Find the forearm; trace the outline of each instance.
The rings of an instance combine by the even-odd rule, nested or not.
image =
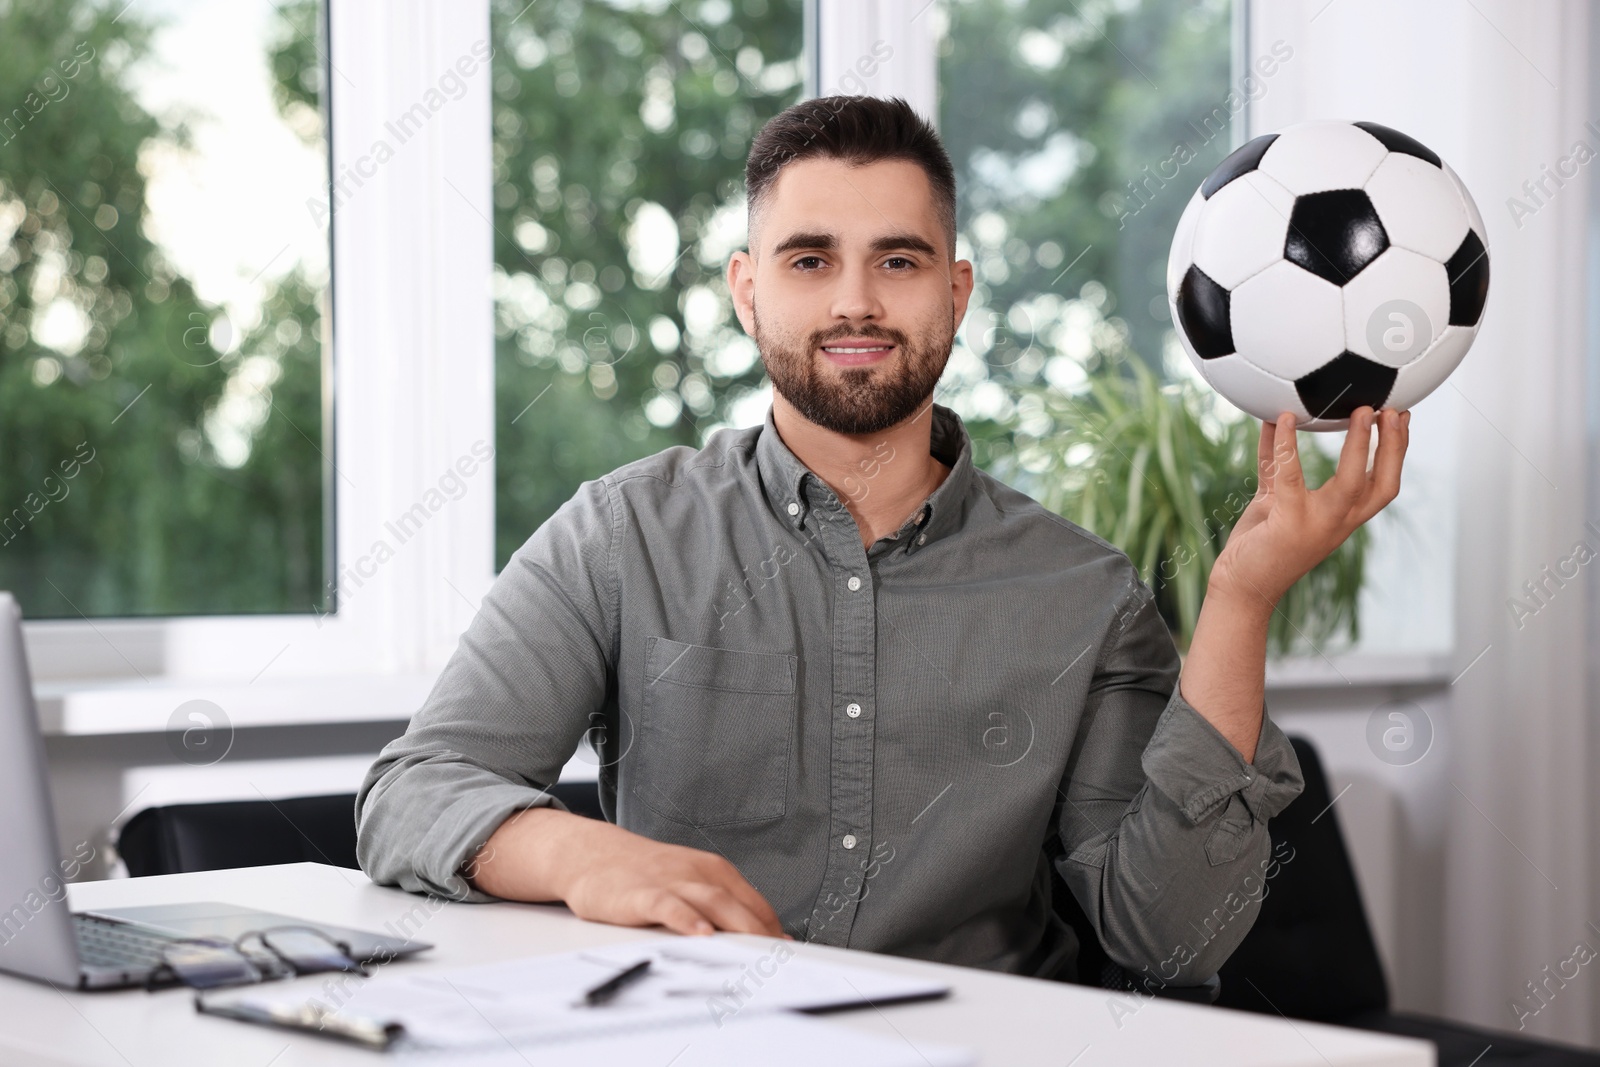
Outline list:
[[[517,812],[503,821],[461,869],[479,892],[505,899],[535,902],[561,901],[579,918],[635,926],[661,925],[683,934],[708,934],[717,929],[788,937],[771,906],[725,857],[691,848],[659,842],[609,823],[546,807]]]
[[[1180,694],[1238,750],[1247,762],[1254,760],[1261,730],[1264,702],[1264,679],[1268,625],[1273,607],[1258,597],[1236,595],[1213,585],[1205,598],[1180,678]]]
[[[565,901],[577,858],[592,852],[593,836],[616,828],[593,819],[548,807],[521,810],[508,818],[491,835],[462,871],[476,889],[502,899],[535,902]]]

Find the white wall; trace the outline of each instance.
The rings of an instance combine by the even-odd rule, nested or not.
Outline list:
[[[1592,795],[1587,773],[1595,750],[1586,690],[1587,595],[1580,583],[1569,584],[1519,630],[1506,603],[1544,566],[1566,556],[1586,531],[1589,445],[1586,436],[1589,177],[1584,169],[1518,223],[1506,203],[1581,138],[1600,148],[1600,139],[1585,129],[1589,99],[1589,6],[1575,0],[1517,4],[1492,0],[1276,0],[1251,5],[1251,48],[1287,40],[1296,53],[1253,108],[1253,131],[1266,131],[1309,117],[1371,118],[1412,134],[1445,157],[1473,191],[1486,220],[1493,266],[1489,307],[1479,341],[1449,382],[1415,410],[1406,482],[1437,479],[1455,534],[1446,590],[1418,593],[1415,610],[1432,627],[1438,600],[1448,598],[1453,683],[1419,699],[1436,730],[1435,749],[1412,767],[1386,768],[1367,749],[1362,732],[1373,704],[1356,694],[1343,708],[1273,707],[1286,728],[1303,729],[1322,744],[1338,788],[1352,785],[1340,806],[1399,1005],[1504,1029],[1518,1027],[1513,1003],[1582,942],[1600,949],[1593,896]],[[1528,1033],[1593,1044],[1600,976],[1585,968],[1525,1021]]]

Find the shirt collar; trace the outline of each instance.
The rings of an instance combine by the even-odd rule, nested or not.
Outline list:
[[[899,532],[904,539],[904,551],[911,553],[958,529],[966,509],[964,505],[973,476],[971,440],[960,417],[949,408],[933,402],[930,435],[930,453],[952,468],[946,478]],[[774,423],[773,408],[769,404],[755,447],[756,464],[767,498],[775,514],[794,529],[803,528],[812,506],[806,490],[809,481],[814,492],[832,496],[832,490],[794,455],[781,438]]]

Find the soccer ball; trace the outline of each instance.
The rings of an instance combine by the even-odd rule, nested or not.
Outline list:
[[[1179,219],[1169,257],[1167,279],[1169,306],[1182,345],[1206,381],[1242,410],[1269,422],[1288,410],[1305,430],[1342,430],[1356,407],[1407,409],[1438,387],[1463,357],[1477,334],[1488,291],[1489,263],[1483,219],[1460,179],[1435,153],[1401,132],[1370,122],[1313,121],[1255,138],[1229,155],[1201,184]]]

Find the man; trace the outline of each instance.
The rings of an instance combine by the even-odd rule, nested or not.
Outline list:
[[[834,96],[795,105],[762,129],[748,158],[749,250],[732,255],[726,277],[741,323],[756,341],[776,393],[763,426],[715,433],[701,450],[677,446],[588,482],[511,558],[408,731],[381,753],[358,797],[360,862],[377,881],[468,900],[563,901],[582,918],[701,934],[720,929],[791,937],[1044,977],[1071,976],[1077,941],[1052,908],[1052,868],[1063,877],[1115,962],[1178,985],[1209,979],[1248,930],[1269,860],[1266,825],[1302,788],[1293,750],[1263,712],[1267,622],[1279,596],[1397,494],[1407,421],[1385,410],[1373,471],[1367,470],[1373,410],[1358,409],[1330,484],[1308,493],[1296,455],[1292,415],[1261,427],[1261,485],[1218,559],[1183,668],[1149,591],[1122,552],[976,469],[960,418],[931,399],[974,285],[971,263],[955,260],[955,173],[936,135],[904,102]],[[600,751],[603,822],[570,814],[546,792],[586,733]]]

